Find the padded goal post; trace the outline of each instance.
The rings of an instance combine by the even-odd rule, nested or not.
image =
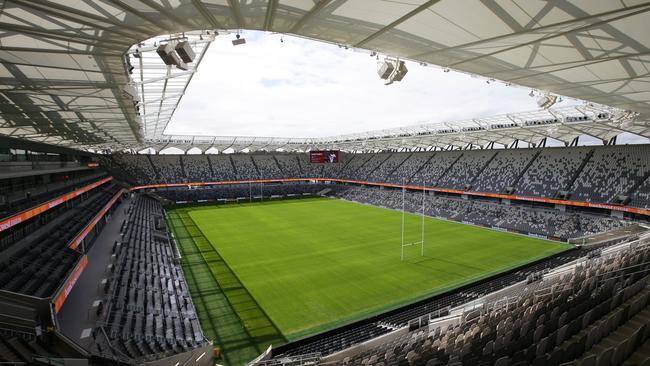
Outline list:
[[[425,202],[426,192],[423,184],[422,189],[422,195],[421,218],[421,240],[413,242],[405,242],[405,218],[406,214],[405,209],[405,194],[406,190],[403,186],[402,191],[402,220],[401,243],[401,260],[404,261],[404,248],[407,247],[420,245],[421,249],[420,254],[424,256],[425,230]]]

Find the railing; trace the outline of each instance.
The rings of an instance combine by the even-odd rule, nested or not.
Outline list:
[[[253,363],[250,363],[246,366],[294,366],[311,365],[315,365],[319,364],[321,357],[321,353],[310,353],[308,354],[282,357],[277,359],[264,360]]]
[[[112,177],[108,177],[99,181],[75,190],[43,203],[13,215],[0,221],[0,232],[1,232],[32,218],[59,205],[75,198],[80,195],[114,179]]]

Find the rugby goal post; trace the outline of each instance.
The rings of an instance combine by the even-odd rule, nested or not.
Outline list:
[[[407,247],[419,245],[421,246],[421,256],[424,256],[425,230],[424,223],[425,225],[425,190],[423,184],[422,189],[422,195],[421,218],[421,240],[413,242],[405,242],[405,195],[406,189],[404,186],[402,189],[402,220],[401,243],[401,260],[404,261],[404,248]]]

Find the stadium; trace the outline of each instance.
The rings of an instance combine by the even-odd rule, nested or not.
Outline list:
[[[267,0],[3,0],[0,10],[0,365],[373,365],[650,365],[650,3],[642,1]],[[348,90],[343,100],[285,93],[288,87],[311,85],[322,90],[368,70],[344,70],[349,56],[325,59],[311,75],[286,65],[287,84],[271,71],[262,84],[288,103],[269,102],[245,87],[250,62],[269,65],[272,55],[226,60],[229,51],[244,54],[268,38],[304,65],[321,55],[355,55],[371,62],[371,75],[390,96]],[[248,118],[275,105],[299,125],[267,116],[261,125],[251,125]],[[451,80],[470,80],[463,86],[422,82],[419,91],[404,91],[406,84],[433,75]],[[207,98],[195,102],[196,86],[209,73],[219,73],[224,84],[210,84],[197,92]],[[481,107],[477,90],[491,98],[513,94],[497,106]],[[430,104],[438,111],[423,122],[413,110]],[[226,78],[244,86],[244,94],[223,90]],[[354,105],[359,99],[373,102],[370,112]],[[283,138],[284,126],[307,129]],[[232,108],[218,114],[209,109],[220,103]],[[477,102],[462,104],[454,89]],[[441,96],[427,101],[429,88]],[[525,109],[521,94],[535,106]],[[209,63],[214,51],[222,64]],[[314,47],[296,51],[292,43]]]

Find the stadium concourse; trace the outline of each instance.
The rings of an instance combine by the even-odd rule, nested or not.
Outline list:
[[[460,365],[650,365],[650,31],[650,3],[642,1],[275,0],[263,1],[3,0],[0,11],[0,365],[321,365],[406,366]],[[505,114],[456,119],[431,116],[431,122],[409,125],[407,110],[390,128],[380,128],[371,114],[372,130],[326,136],[283,137],[170,134],[171,121],[192,80],[201,78],[202,62],[212,42],[226,36],[239,51],[246,43],[246,31],[294,36],[368,54],[378,63],[379,84],[405,83],[419,66],[430,72],[467,74],[487,85],[525,89],[540,108],[526,112],[512,100],[504,100]],[[292,109],[305,126],[314,121]],[[337,104],[319,99],[325,109]]]

